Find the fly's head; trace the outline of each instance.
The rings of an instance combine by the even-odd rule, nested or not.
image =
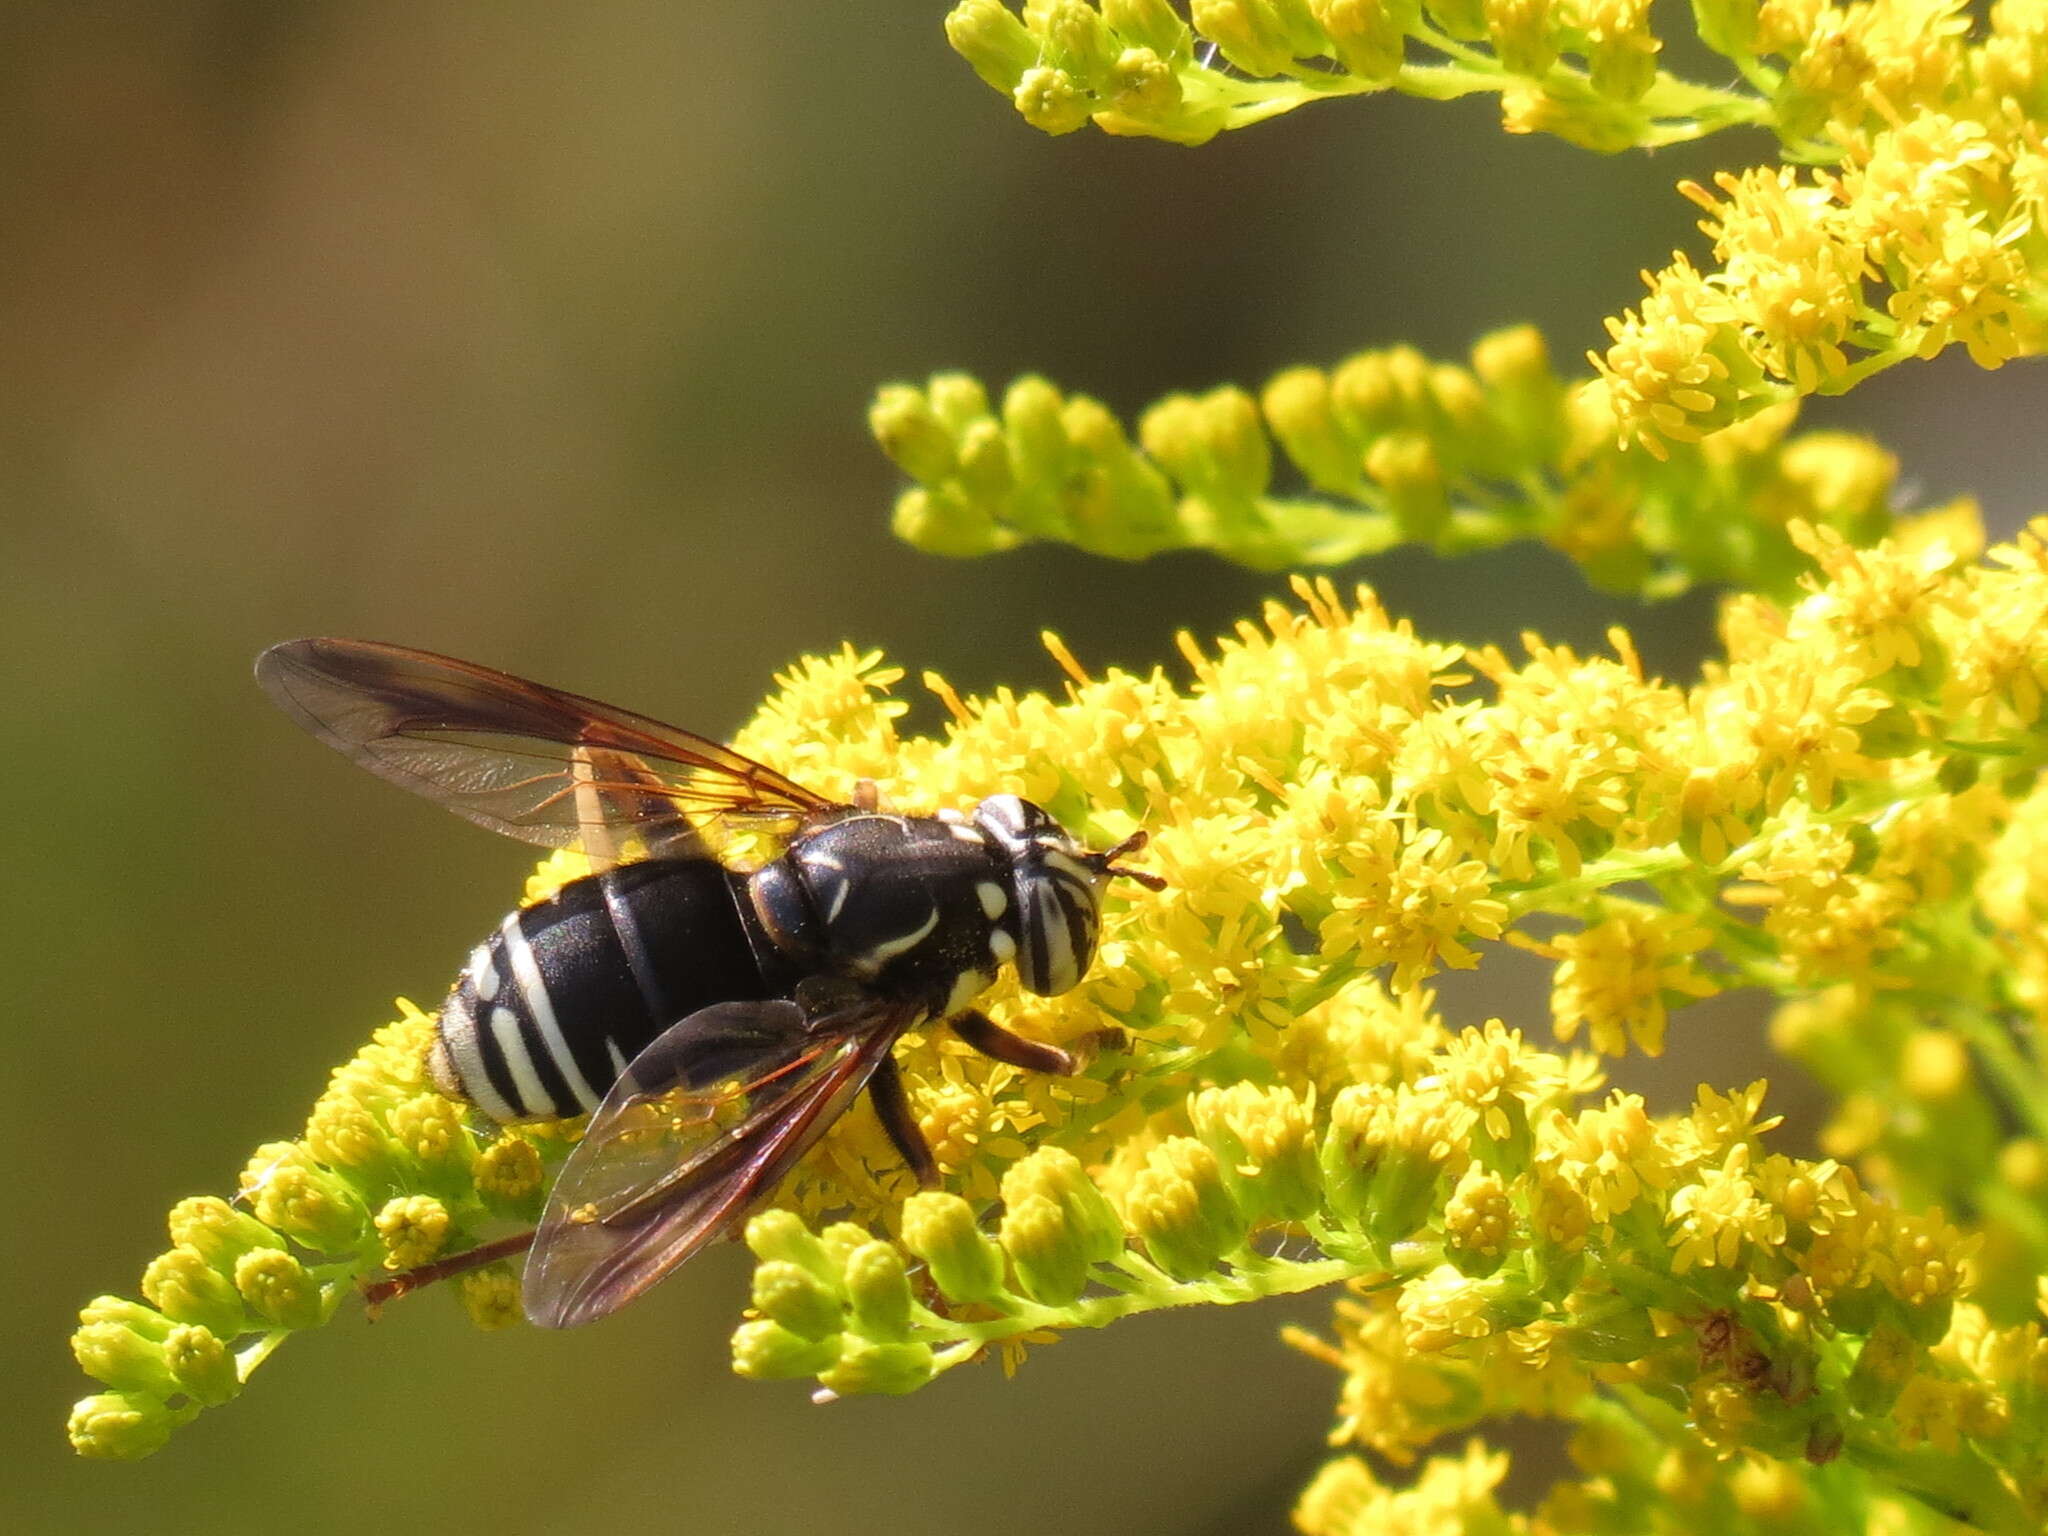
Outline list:
[[[1014,959],[1023,988],[1042,997],[1061,994],[1076,986],[1091,965],[1099,942],[1101,899],[1111,879],[1122,875],[1156,890],[1165,885],[1158,877],[1119,866],[1114,861],[1143,847],[1146,835],[1140,831],[1105,852],[1090,852],[1044,809],[1017,796],[1003,793],[983,800],[974,810],[972,822],[1008,868],[1010,890],[1004,922],[1016,944]]]

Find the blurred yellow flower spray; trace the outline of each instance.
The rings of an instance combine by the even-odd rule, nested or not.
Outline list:
[[[746,1228],[759,1265],[733,1363],[747,1377],[813,1377],[830,1393],[911,1391],[948,1369],[1139,1312],[1344,1284],[1329,1337],[1293,1340],[1343,1373],[1336,1441],[1405,1467],[1443,1436],[1513,1413],[1564,1420],[1575,1473],[1524,1514],[1497,1502],[1507,1458],[1475,1444],[1393,1487],[1355,1453],[1328,1463],[1295,1510],[1311,1536],[1380,1532],[2040,1529],[2048,1516],[2048,1081],[2036,1043],[2048,1006],[2048,521],[1986,553],[1970,504],[1898,513],[1890,456],[1862,438],[1794,431],[1797,400],[1957,342],[1986,367],[2042,349],[2048,0],[2001,0],[1982,23],[1953,3],[1695,0],[1696,39],[1730,61],[1740,85],[1708,88],[1665,74],[1646,6],[1618,0],[1195,0],[1190,20],[1160,0],[965,0],[947,21],[954,46],[1035,125],[1198,141],[1329,95],[1501,93],[1506,126],[1613,152],[1747,124],[1775,131],[1787,162],[1681,189],[1705,209],[1717,267],[1674,261],[1574,382],[1526,328],[1485,337],[1464,367],[1396,349],[1154,406],[1131,435],[1099,404],[1027,377],[999,401],[957,374],[879,393],[874,433],[914,482],[895,513],[906,538],[957,555],[1050,537],[1120,558],[1191,545],[1268,568],[1335,563],[1410,540],[1448,552],[1541,538],[1606,587],[1650,594],[1724,583],[1723,655],[1689,688],[1647,676],[1625,632],[1599,657],[1526,638],[1523,659],[1420,639],[1372,598],[1306,578],[1227,638],[1180,644],[1192,681],[1088,670],[1050,635],[1067,692],[967,698],[927,673],[953,720],[943,740],[898,735],[900,671],[850,649],[793,666],[736,745],[830,796],[872,777],[914,811],[1020,792],[1099,847],[1145,826],[1165,892],[1119,891],[1093,972],[1053,1000],[998,985],[997,1022],[1060,1043],[1118,1024],[1125,1041],[1073,1080],[1018,1072],[932,1030],[906,1036],[898,1056],[946,1191],[918,1193],[869,1113],[848,1114]],[[257,1150],[237,1202],[185,1200],[140,1291],[88,1305],[73,1347],[104,1390],[73,1411],[71,1440],[85,1455],[139,1457],[240,1388],[283,1338],[327,1320],[362,1280],[460,1251],[535,1215],[574,1125],[480,1132],[423,1074],[432,1019],[408,1006],[335,1076],[298,1140]],[[1839,1105],[1818,1163],[1772,1151],[1764,1084],[1701,1085],[1689,1114],[1661,1119],[1604,1083],[1603,1058],[1659,1052],[1684,1003],[1735,987],[1780,995],[1773,1042],[1830,1086]],[[1551,962],[1550,1050],[1532,1020],[1449,1028],[1430,982],[1508,942]],[[519,1320],[516,1277],[499,1264],[449,1288],[483,1327]],[[586,867],[557,853],[528,884],[535,900]],[[1277,450],[1307,490],[1272,495]]]

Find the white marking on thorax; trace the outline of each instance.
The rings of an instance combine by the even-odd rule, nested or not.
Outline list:
[[[987,839],[981,830],[972,825],[964,823],[949,824],[949,830],[953,836],[963,841],[986,846]]]
[[[582,1073],[558,1023],[544,979],[518,920],[519,914],[515,912],[507,917],[501,928],[514,979],[551,1055],[561,1071],[570,1092],[585,1109],[594,1108],[600,1099]]]
[[[999,885],[990,881],[977,882],[976,893],[985,916],[991,920],[999,918],[1006,909],[1008,902],[1007,895]]]
[[[849,895],[852,882],[842,877],[836,881],[824,919],[828,925],[835,921],[844,907]]]
[[[875,944],[861,959],[862,965],[873,971],[879,970],[882,965],[915,947],[934,931],[939,921],[939,913],[935,905],[921,926],[913,932]]]
[[[992,984],[993,976],[967,969],[956,978],[940,1016],[947,1017],[962,1011],[974,999]]]
[[[998,965],[1009,962],[1016,953],[1016,942],[1006,929],[996,928],[990,931],[988,945],[991,955]]]

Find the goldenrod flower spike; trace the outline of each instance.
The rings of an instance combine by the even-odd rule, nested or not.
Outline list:
[[[1409,348],[1359,354],[1329,369],[1288,368],[1254,396],[1232,388],[1168,397],[1144,413],[1133,438],[1101,404],[1029,376],[1013,383],[998,410],[979,383],[955,373],[883,388],[869,414],[876,441],[916,483],[896,503],[898,534],[931,552],[966,557],[1048,539],[1124,560],[1175,548],[1202,548],[1262,569],[1340,563],[1413,541],[1453,554],[1537,539],[1568,553],[1598,586],[1656,597],[1710,581],[1788,598],[1808,563],[1787,530],[1800,520],[1865,545],[1894,525],[1895,461],[1872,441],[1835,431],[1792,435],[1799,385],[1775,381],[1740,327],[1728,329],[1729,299],[1681,259],[1641,309],[1615,321],[1599,379],[1571,384],[1554,372],[1540,334],[1521,326],[1482,337],[1465,366],[1431,362]],[[1282,461],[1313,494],[1275,493]],[[1816,356],[1810,337],[1782,358]]]

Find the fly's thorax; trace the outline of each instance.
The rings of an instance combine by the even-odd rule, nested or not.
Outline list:
[[[1110,875],[1101,856],[1089,853],[1057,820],[1039,806],[1012,794],[988,797],[977,806],[970,824],[983,834],[1004,868],[1008,911],[1002,925],[1013,946],[1020,983],[1030,992],[1046,996],[1061,994],[1076,986],[1092,962],[1099,939],[1101,898]]]
[[[938,1013],[955,1011],[991,983],[998,967],[1015,954],[1007,860],[980,827],[957,818],[865,814],[842,818],[799,838],[782,857],[754,873],[747,884],[755,915],[773,942],[799,966],[918,1001]]]

